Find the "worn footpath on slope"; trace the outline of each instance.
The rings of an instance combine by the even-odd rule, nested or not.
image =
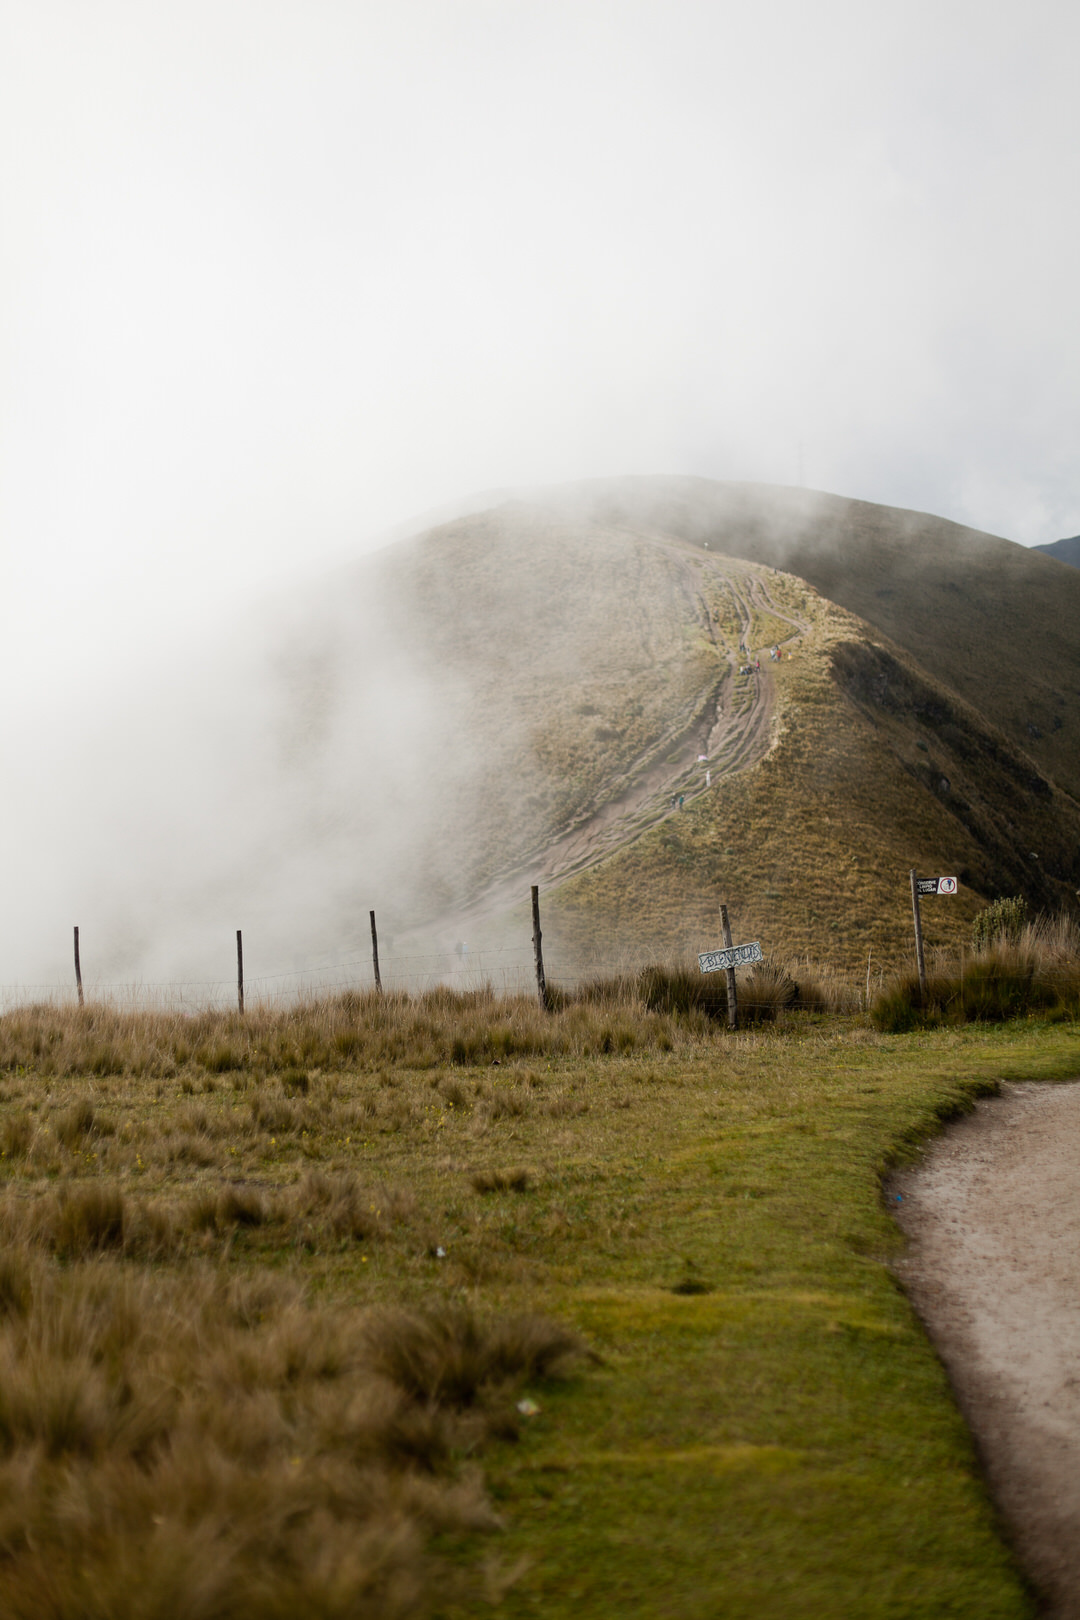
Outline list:
[[[774,683],[767,649],[772,642],[784,647],[813,631],[810,621],[776,602],[764,573],[721,557],[701,557],[681,542],[658,540],[657,545],[673,562],[672,577],[679,582],[689,606],[687,624],[702,612],[703,626],[717,656],[718,679],[714,696],[696,719],[677,718],[669,730],[652,739],[644,755],[626,768],[624,785],[612,797],[579,813],[574,821],[489,883],[471,905],[455,912],[455,925],[501,914],[514,904],[528,884],[552,885],[591,868],[669,816],[676,797],[691,802],[705,794],[704,772],[708,767],[716,790],[723,781],[751,769],[769,750],[773,742]],[[715,591],[719,587],[729,600],[739,626],[729,645],[717,631],[701,592],[704,577]],[[755,614],[765,614],[787,633],[754,641]],[[736,669],[763,653],[766,661],[735,691]]]
[[[944,1134],[919,1167],[891,1178],[888,1196],[911,1246],[896,1270],[932,1336],[979,1447],[989,1483],[1024,1566],[1055,1620],[1080,1620],[1080,1086],[1012,1084]]]

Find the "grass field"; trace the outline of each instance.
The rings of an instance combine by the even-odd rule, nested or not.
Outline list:
[[[3,1256],[0,1272],[0,1610],[14,1616],[494,1615],[509,1616],[1027,1616],[1035,1611],[1000,1537],[941,1369],[887,1267],[900,1242],[882,1200],[881,1171],[1002,1078],[1063,1078],[1080,1070],[1077,1026],[1027,1023],[882,1038],[860,1020],[794,1013],[766,1031],[730,1035],[703,1020],[647,1014],[633,1002],[569,1006],[545,1020],[526,1003],[440,995],[378,1009],[372,999],[203,1020],[40,1008],[0,1019]],[[468,1027],[492,1059],[452,1043]]]

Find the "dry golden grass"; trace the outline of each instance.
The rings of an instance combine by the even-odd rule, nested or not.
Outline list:
[[[353,1173],[310,1171],[293,1184],[271,1190],[242,1181],[203,1184],[195,1192],[151,1197],[85,1177],[66,1179],[57,1189],[34,1185],[31,1192],[8,1189],[0,1199],[0,1234],[9,1246],[38,1249],[67,1260],[112,1251],[129,1258],[153,1260],[227,1253],[241,1231],[264,1247],[289,1247],[300,1252],[386,1238],[396,1230],[416,1233],[416,1201],[405,1188],[367,1187]],[[153,1159],[149,1140],[144,1145],[147,1164]],[[123,1166],[111,1165],[114,1172],[123,1173]]]
[[[265,1273],[248,1278],[203,1265],[172,1276],[100,1259],[59,1267],[7,1236],[0,1268],[0,1606],[14,1620],[157,1617],[397,1615],[423,1613],[451,1593],[467,1600],[472,1583],[434,1558],[429,1545],[436,1534],[490,1530],[497,1522],[474,1461],[488,1436],[516,1432],[515,1391],[561,1372],[580,1350],[575,1334],[531,1317],[483,1324],[462,1308],[427,1313],[361,1311],[316,1305],[295,1282]]]
[[[441,1262],[436,1212],[407,1182],[358,1173],[357,1154],[372,1136],[434,1146],[455,1109],[471,1132],[537,1108],[542,1100],[520,1074],[510,1085],[462,1084],[451,1061],[453,1029],[486,1018],[496,1032],[546,1027],[555,1047],[592,1038],[580,1023],[480,997],[369,998],[238,1017],[180,1018],[100,1007],[23,1009],[0,1020],[6,1074],[0,1092],[4,1186],[0,1194],[0,1612],[15,1617],[234,1617],[422,1614],[437,1603],[480,1601],[486,1576],[475,1558],[469,1575],[434,1552],[436,1538],[474,1537],[498,1524],[478,1467],[485,1443],[517,1434],[516,1395],[568,1370],[582,1346],[572,1330],[525,1313],[486,1314],[441,1292],[425,1306],[356,1306],[339,1286],[316,1297],[304,1277],[400,1268],[419,1277]],[[385,1059],[387,1038],[419,1060],[417,1069],[345,1070],[339,1034],[366,1030],[368,1056]],[[490,1187],[524,1187],[529,1178],[510,1172]],[[444,1068],[431,1074],[432,1053],[440,1042]],[[643,1038],[654,1037],[662,1021],[644,1019]]]
[[[1014,1620],[1007,1569],[979,1503],[939,1370],[877,1261],[885,1224],[874,1167],[1002,1066],[1002,1052],[952,1046],[934,1062],[965,1066],[964,1084],[927,1072],[928,1051],[900,1054],[864,1023],[793,1011],[733,1035],[698,1010],[661,1015],[609,984],[546,1017],[511,998],[356,999],[198,1022],[106,1008],[24,1010],[1,1019],[0,1186],[0,1614],[74,1620],[443,1614],[583,1612],[648,1612],[659,1535],[700,1611],[786,1614],[790,1591],[809,1581],[821,1620],[867,1613],[867,1582],[885,1607],[913,1542],[945,1533],[925,1581],[942,1610]],[[456,1026],[481,1045],[510,1026],[532,1048],[467,1066],[452,1059]],[[562,1395],[543,1381],[573,1370],[581,1345],[569,1322],[600,1350]],[[114,1054],[108,1072],[81,1072],[71,1064],[105,1040]],[[342,1062],[335,1034],[359,1030],[361,1061]],[[392,1036],[403,1061],[374,1060]]]
[[[574,988],[551,987],[552,1012],[544,1012],[533,995],[497,993],[491,986],[465,992],[444,987],[416,995],[364,991],[296,1003],[249,1006],[245,1015],[224,1011],[185,1012],[139,1011],[103,1001],[85,1006],[40,1003],[0,1015],[0,1072],[31,1073],[48,1080],[77,1076],[102,1082],[116,1076],[177,1084],[190,1101],[169,1118],[170,1153],[209,1165],[220,1160],[215,1115],[204,1100],[224,1086],[243,1095],[243,1128],[282,1136],[302,1132],[314,1116],[325,1121],[329,1076],[347,1070],[432,1069],[447,1065],[473,1066],[530,1057],[585,1058],[611,1052],[672,1052],[692,1045],[726,1009],[724,975],[702,976],[691,958],[678,966],[585,979]],[[48,1109],[31,1138],[26,1125],[3,1124],[0,1150],[11,1156],[48,1154],[48,1143],[106,1151],[117,1154],[127,1141],[115,1118],[83,1096]],[[741,994],[745,1011],[786,1006],[839,1010],[858,1005],[854,978],[841,990],[841,976],[804,962],[746,976]],[[815,992],[778,1000],[769,975],[817,984]],[[677,995],[660,989],[673,972],[682,987]],[[355,1129],[363,1122],[345,1113],[341,1125]],[[820,988],[827,978],[834,988],[826,995]],[[261,1084],[272,1075],[272,1092]]]
[[[603,1037],[607,1019],[619,1016],[618,1006],[600,1009],[571,1002],[552,1022],[530,996],[500,996],[490,988],[465,992],[438,989],[416,997],[401,993],[361,992],[286,1006],[249,1007],[247,1015],[209,1011],[193,1015],[170,1012],[145,1013],[101,1003],[82,1009],[41,1004],[0,1016],[0,1068],[26,1068],[44,1076],[125,1074],[172,1080],[203,1090],[238,1073],[278,1072],[295,1107],[279,1107],[283,1129],[301,1115],[311,1071],[400,1064],[418,1068],[544,1052],[587,1056]],[[678,1031],[668,1023],[636,1021],[621,1034],[632,1046],[654,1047],[678,1039]]]
[[[998,1022],[1035,1013],[1058,1019],[1075,1019],[1080,1011],[1080,927],[1071,916],[1061,915],[1054,918],[1038,918],[1020,928],[1013,937],[1004,936],[989,940],[968,951],[932,953],[924,992],[916,972],[897,976],[881,987],[870,1012],[877,1029],[899,1032],[946,1023]]]

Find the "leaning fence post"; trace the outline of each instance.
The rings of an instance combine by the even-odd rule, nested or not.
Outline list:
[[[737,997],[736,974],[734,967],[729,967],[726,972],[729,1029],[737,1029]],[[720,911],[724,947],[731,948],[733,944],[732,936],[726,904],[721,904]]]
[[[237,982],[238,1010],[240,1014],[244,1015],[244,987],[243,962],[242,931],[237,928],[236,935],[237,957]]]
[[[81,973],[79,928],[76,924],[74,928],[74,962],[78,1001],[80,1007],[84,1006],[84,993]]]
[[[549,1010],[549,1003],[542,952],[542,937],[540,925],[539,900],[538,886],[532,885],[531,892],[534,954],[538,999],[542,1009]]]
[[[373,908],[370,912],[370,922],[374,976],[376,990],[381,993],[382,989],[378,950],[378,940],[376,924],[376,914]]]
[[[916,871],[913,867],[910,871],[910,878],[914,925],[917,961],[921,996],[926,997],[926,975],[918,889]]]

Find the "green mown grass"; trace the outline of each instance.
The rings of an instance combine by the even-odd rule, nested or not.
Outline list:
[[[23,1064],[6,1080],[0,1127],[11,1122],[7,1196],[45,1212],[63,1189],[81,1181],[123,1191],[136,1240],[151,1203],[164,1259],[119,1256],[87,1263],[183,1278],[188,1264],[252,1278],[268,1270],[303,1284],[312,1310],[465,1308],[486,1323],[539,1317],[580,1333],[596,1355],[566,1382],[526,1388],[539,1411],[488,1425],[482,1454],[466,1445],[439,1465],[446,1479],[471,1479],[478,1460],[501,1529],[428,1528],[425,1558],[435,1571],[414,1610],[445,1615],[737,1617],[1032,1616],[1036,1609],[1003,1541],[941,1367],[888,1268],[901,1243],[882,1196],[882,1172],[1003,1079],[1062,1079],[1080,1072],[1080,1031],[1030,1022],[882,1037],[857,1020],[793,1015],[767,1031],[736,1034],[697,1026],[667,1050],[665,1025],[641,1021],[641,1048],[625,1056],[553,1052],[473,1068],[451,1063],[310,1072],[305,1093],[292,1070],[234,1073],[192,1100],[185,1069],[168,1079],[38,1077]],[[237,1187],[264,1204],[259,1222],[193,1223],[191,1211]],[[109,1127],[67,1128],[87,1098]],[[344,1176],[372,1192],[331,1218],[347,1190]],[[12,1545],[0,1549],[0,1594]]]
[[[580,1328],[604,1357],[603,1367],[577,1382],[491,1470],[497,1498],[510,1519],[502,1556],[533,1560],[499,1610],[509,1615],[819,1616],[1020,1616],[1035,1612],[1000,1537],[940,1364],[887,1268],[901,1241],[882,1201],[880,1171],[1000,1079],[1073,1076],[1080,1064],[1077,1034],[1014,1029],[1000,1035],[950,1035],[863,1044],[840,1032],[777,1045],[766,1038],[672,1075],[667,1130],[648,1148],[628,1121],[649,1103],[634,1086],[623,1141],[589,1154],[587,1127],[580,1127],[581,1167],[563,1166],[546,1196],[518,1199],[518,1245],[529,1252],[524,1205],[564,1207],[569,1225],[562,1245],[544,1242],[543,1307]],[[683,1296],[670,1290],[688,1276],[711,1291]],[[633,1085],[624,1068],[609,1084]]]

